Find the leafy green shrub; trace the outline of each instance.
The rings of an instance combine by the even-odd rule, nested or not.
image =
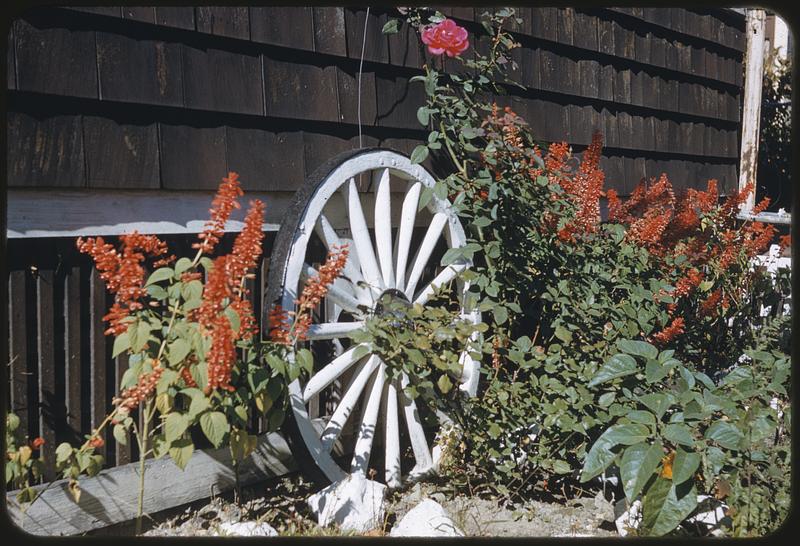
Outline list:
[[[640,434],[622,437],[624,445],[646,445],[657,465],[677,449],[695,454],[661,436],[663,428],[685,431],[679,420],[659,426],[660,419],[676,419],[677,409],[666,408],[653,423],[630,422],[630,411],[651,412],[637,398],[642,394],[693,393],[730,396],[724,377],[736,377],[747,365],[738,361],[745,351],[776,352],[774,362],[784,362],[789,319],[762,318],[761,305],[781,306],[789,288],[750,263],[776,236],[773,226],[737,220],[738,209],[753,187],[721,199],[713,179],[705,190],[674,191],[666,176],[642,182],[626,200],[603,188],[604,176],[599,167],[601,139],[597,134],[578,160],[565,142],[541,148],[524,120],[510,109],[497,106],[512,83],[506,75],[516,43],[503,27],[515,12],[504,7],[484,15],[483,32],[475,32],[475,49],[454,58],[464,64],[465,72],[443,74],[429,61],[422,76],[412,78],[423,85],[428,100],[418,110],[419,121],[430,130],[427,143],[416,147],[411,160],[423,161],[431,154],[451,167],[451,173],[423,195],[450,196],[468,233],[468,245],[443,256],[443,267],[462,257],[473,258],[476,266],[463,274],[489,327],[483,349],[491,358],[479,396],[463,403],[464,436],[461,460],[449,467],[448,482],[475,492],[488,491],[512,499],[540,490],[573,484],[593,445],[604,458],[582,477],[594,477],[618,458],[619,443],[608,445],[620,432],[606,432],[619,424]],[[688,502],[675,515],[659,515],[658,495],[674,491],[657,479],[641,483],[639,489],[652,490],[643,531],[655,534],[669,532],[696,507]],[[714,438],[692,438],[722,452],[721,468],[706,468],[701,475],[710,483],[722,476],[742,476],[759,441],[735,448],[716,445]],[[723,416],[741,426],[765,400],[739,396],[723,412],[708,406],[700,434]],[[785,484],[770,477],[762,464],[763,480],[740,480],[740,490],[754,496],[760,487],[785,493]],[[407,21],[419,31],[444,21],[440,13],[408,9]],[[642,370],[600,385],[599,380],[608,366]],[[759,526],[736,524],[747,533],[779,520],[758,515]],[[600,197],[608,198],[608,223],[600,223]],[[763,210],[770,204],[764,199],[755,209]],[[752,397],[767,391],[752,390]]]

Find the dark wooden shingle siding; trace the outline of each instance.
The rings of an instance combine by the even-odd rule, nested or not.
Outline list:
[[[128,7],[124,8],[44,8],[32,10],[15,20],[9,38],[9,187],[47,187],[211,189],[228,169],[240,171],[248,189],[293,190],[324,154],[357,145],[357,73],[363,42],[365,49],[361,104],[362,138],[383,146],[401,142],[409,149],[426,134],[416,120],[415,110],[425,98],[420,85],[408,82],[428,57],[407,27],[388,37],[380,29],[392,14],[382,7],[370,10],[328,7]],[[676,185],[703,186],[707,177],[717,177],[725,190],[735,186],[738,151],[744,19],[730,10],[688,10],[680,8],[525,8],[521,8],[522,24],[511,27],[522,47],[513,52],[523,89],[509,88],[510,96],[499,99],[526,117],[543,141],[566,140],[580,151],[596,128],[605,134],[609,185],[627,192],[643,176],[658,176],[665,169]],[[476,38],[481,8],[445,7],[443,11],[471,30],[474,47],[484,47]]]

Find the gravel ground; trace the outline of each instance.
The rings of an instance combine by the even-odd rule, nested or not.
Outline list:
[[[371,535],[388,534],[390,527],[426,496],[437,501],[448,511],[458,526],[469,536],[521,537],[526,536],[617,536],[613,526],[613,506],[602,497],[573,499],[563,503],[530,501],[524,505],[511,508],[503,507],[493,500],[459,496],[450,498],[430,484],[420,483],[406,490],[391,493],[387,499],[387,516],[384,529],[373,531]],[[269,523],[282,535],[309,536],[353,534],[319,527],[308,510],[305,500],[314,490],[313,486],[295,476],[267,486],[253,487],[244,491],[241,505],[237,506],[229,495],[194,504],[177,513],[157,515],[153,517],[145,536],[213,536],[222,534],[218,527],[224,522],[254,521]]]

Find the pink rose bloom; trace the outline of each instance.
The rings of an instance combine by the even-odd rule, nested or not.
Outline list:
[[[453,20],[446,19],[437,24],[426,28],[422,32],[421,36],[422,40],[428,47],[429,52],[434,55],[440,55],[444,52],[448,57],[453,57],[460,54],[466,50],[469,46],[467,29],[457,25]]]

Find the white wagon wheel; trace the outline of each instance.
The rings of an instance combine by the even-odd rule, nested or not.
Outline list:
[[[289,386],[290,412],[286,426],[294,457],[309,476],[322,483],[340,480],[349,473],[367,475],[372,457],[374,438],[381,436],[385,483],[393,488],[402,484],[401,443],[409,442],[415,465],[406,475],[415,477],[436,469],[437,461],[423,428],[417,406],[402,391],[409,378],[402,377],[402,384],[385,382],[385,364],[373,353],[356,359],[355,346],[349,346],[348,333],[358,329],[369,314],[381,309],[376,304],[380,298],[399,298],[425,305],[435,288],[449,283],[472,263],[462,259],[427,280],[423,275],[427,266],[437,266],[433,247],[444,242],[449,247],[463,246],[466,242],[464,231],[450,202],[434,196],[424,209],[417,210],[422,186],[433,187],[434,179],[422,166],[413,164],[406,156],[384,149],[367,149],[342,153],[319,168],[298,192],[277,236],[270,263],[269,284],[265,308],[275,304],[292,311],[305,279],[315,272],[309,258],[312,233],[328,248],[347,242],[350,252],[342,277],[335,282],[322,305],[324,309],[309,330],[309,341],[328,340],[334,347],[334,358],[315,368],[310,377],[298,379]],[[320,432],[309,415],[309,407],[315,397],[335,383],[342,388]],[[352,460],[342,468],[331,453],[349,418],[356,429]],[[477,388],[479,363],[463,353],[460,389],[474,396]],[[456,282],[463,317],[478,323],[481,314],[465,309],[461,298],[467,289],[466,283]],[[412,230],[426,216],[426,231],[419,245],[412,245]],[[374,217],[374,230],[368,229],[368,217]],[[359,417],[354,409],[360,401],[363,408]],[[374,203],[372,216],[366,204]]]

